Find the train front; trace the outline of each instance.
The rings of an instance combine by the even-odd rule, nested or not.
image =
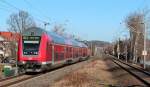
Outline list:
[[[44,61],[44,55],[46,55],[42,53],[45,53],[43,48],[46,48],[44,47],[45,45],[42,39],[43,38],[46,36],[42,34],[45,33],[41,30],[36,28],[31,28],[27,30],[23,32],[23,34],[21,38],[20,39],[18,46],[18,66],[20,71],[22,70],[26,72],[41,72],[43,68],[42,64]]]

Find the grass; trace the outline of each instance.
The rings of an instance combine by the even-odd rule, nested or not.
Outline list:
[[[82,87],[83,84],[86,84],[92,81],[90,80],[92,79],[88,78],[88,74],[84,72],[83,73],[75,72],[71,74],[70,74],[63,79],[66,80],[66,84],[65,82],[64,86],[69,86]]]
[[[81,68],[66,75],[61,79],[57,80],[53,87],[61,87],[59,86],[64,87],[102,87],[100,86],[101,84],[102,83],[109,82],[107,81],[110,76],[107,72],[106,74],[107,71],[101,72],[101,68],[102,69],[104,68],[103,63],[100,62],[102,61],[98,61],[97,60],[93,61],[90,63],[81,67]]]

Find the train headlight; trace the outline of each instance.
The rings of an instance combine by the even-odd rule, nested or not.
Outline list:
[[[35,53],[38,54],[38,52]]]
[[[43,65],[47,63],[46,62],[42,62]]]
[[[39,52],[35,52],[33,53],[37,55],[38,53]]]
[[[24,54],[27,54],[27,52],[24,52]]]
[[[24,64],[27,62],[23,61],[21,62]]]

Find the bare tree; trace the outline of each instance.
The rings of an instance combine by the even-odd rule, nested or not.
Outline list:
[[[8,30],[16,33],[23,33],[21,32],[28,28],[31,27],[35,26],[35,23],[32,18],[29,14],[28,12],[23,11],[19,11],[19,13],[15,13],[11,14],[7,22],[7,23],[9,26]]]
[[[18,33],[22,34],[24,30],[30,27],[32,27],[36,26],[35,23],[32,18],[28,13],[29,12],[21,11],[17,12],[19,13],[12,13],[7,21],[8,27],[9,25],[8,31],[13,32],[14,32],[12,38],[13,36],[13,40],[11,42],[10,40],[9,47],[10,45],[9,49],[10,49],[12,53],[11,58],[16,58],[17,55],[16,54],[17,49],[16,51],[17,47],[17,39],[16,38],[18,37]]]
[[[125,21],[125,23],[128,29],[129,29],[130,35],[130,47],[131,45],[130,50],[130,52],[132,56],[130,57],[133,58],[133,62],[137,62],[138,58],[141,58],[142,56],[142,52],[144,48],[144,31],[145,27],[144,27],[146,23],[145,24],[145,19],[147,15],[147,11],[141,11],[143,12],[138,11],[136,12],[135,12],[131,14],[128,15]]]
[[[82,41],[82,39],[78,36],[71,34],[66,33],[66,30],[65,25],[67,24],[55,24],[52,30],[53,32],[57,33],[57,34],[67,38],[71,38],[77,40],[78,41]]]
[[[62,36],[64,35],[65,29],[63,25],[61,24],[55,24],[53,29],[51,30],[54,32]]]

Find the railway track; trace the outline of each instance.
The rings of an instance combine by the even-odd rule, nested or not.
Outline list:
[[[44,74],[48,73],[52,71],[54,71],[61,68],[66,67],[67,66],[65,65],[52,69],[49,71],[41,73],[35,73],[37,74],[31,73],[28,75],[24,73],[25,74],[21,74],[16,76],[9,77],[4,79],[0,79],[0,87],[7,87],[21,82],[34,78]],[[74,64],[66,65],[68,66],[69,66],[77,63],[72,63]],[[33,74],[34,74],[34,75],[33,76]]]
[[[143,69],[135,67],[124,62],[118,59],[114,58],[110,59],[117,65],[122,68],[122,69],[126,71],[131,75],[135,77],[137,79],[142,83],[143,83],[144,86],[149,87],[150,87],[150,72],[144,71]]]
[[[0,82],[11,79],[22,76],[23,75],[25,74],[20,74],[18,75],[12,76],[1,79],[0,78]]]
[[[73,65],[80,63],[81,62],[76,62],[78,63],[74,63],[67,65],[63,65],[59,67],[55,68],[43,73],[38,73],[34,75],[32,73],[31,75],[23,74],[16,76],[11,77],[3,79],[0,79],[0,87],[7,87],[12,85],[17,84],[30,79],[37,77],[50,72],[53,71],[57,70],[61,68]],[[89,59],[89,61],[91,60],[93,59]],[[88,61],[87,59],[86,61]],[[83,60],[82,62],[84,62]]]
[[[19,83],[24,81],[38,76],[42,74],[32,75],[21,74],[21,75],[16,76],[4,79],[1,79],[0,82],[0,87],[7,87],[11,85]]]
[[[50,71],[39,73],[29,73],[27,74],[23,73],[19,75],[8,77],[9,78],[0,79],[0,87],[7,87],[21,82],[31,79],[35,77],[37,77],[44,74],[49,73],[49,72],[57,70],[57,69],[65,67],[66,65],[62,65],[62,66],[52,69]],[[74,64],[67,65],[68,66],[75,64],[77,63],[72,63]],[[33,74],[34,74],[34,75],[33,76]]]

